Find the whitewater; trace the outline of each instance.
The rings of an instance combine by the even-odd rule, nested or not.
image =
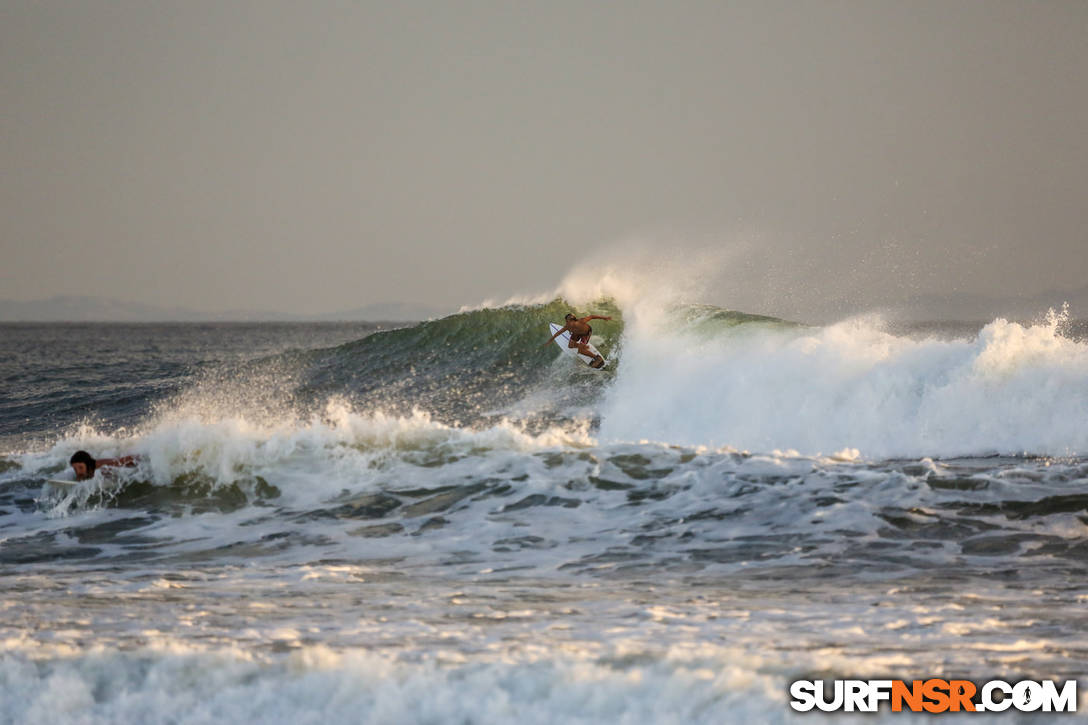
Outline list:
[[[481,306],[413,325],[0,325],[0,722],[509,722],[784,722],[820,720],[789,709],[788,682],[816,677],[1079,679],[1084,691],[1088,640],[1083,627],[1088,519],[1088,328],[1063,311],[1042,311],[1034,322],[997,319],[977,324],[896,325],[870,315],[818,327],[691,302],[691,290],[599,266],[546,295]],[[594,324],[594,344],[616,364],[594,372],[547,345],[548,325],[570,310],[614,317]],[[51,484],[79,448],[99,457],[138,454],[139,465],[69,487]],[[658,266],[656,279],[678,278]]]

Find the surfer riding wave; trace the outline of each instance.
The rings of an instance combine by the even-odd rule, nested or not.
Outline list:
[[[554,333],[548,341],[541,346],[544,347],[565,331],[569,331],[570,335],[568,348],[577,349],[579,353],[594,360],[594,364],[603,362],[601,355],[592,350],[588,346],[592,332],[592,328],[587,322],[596,319],[609,321],[613,319],[609,316],[590,315],[580,318],[569,311],[565,317],[565,325]]]

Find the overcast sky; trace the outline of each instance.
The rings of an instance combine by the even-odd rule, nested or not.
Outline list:
[[[88,294],[201,309],[261,308],[313,313],[394,300],[449,307],[553,289],[584,254],[622,258],[629,240],[658,247],[666,258],[696,248],[727,248],[729,262],[707,300],[751,311],[796,316],[828,300],[857,308],[917,294],[952,292],[1017,295],[1084,285],[1088,277],[1088,2],[946,0],[743,2],[500,2],[42,1],[0,0],[1,298],[28,299],[61,294]]]

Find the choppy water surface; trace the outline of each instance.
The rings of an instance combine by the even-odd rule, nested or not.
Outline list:
[[[787,684],[798,677],[1080,678],[1085,687],[1088,526],[1088,350],[1081,328],[1056,315],[1033,324],[935,325],[891,331],[871,319],[814,328],[702,306],[657,308],[607,299],[584,307],[617,320],[594,323],[597,345],[617,363],[602,374],[540,345],[568,306],[562,302],[479,310],[390,331],[371,325],[0,325],[0,693],[5,721],[155,722],[344,720],[394,722],[712,722],[814,720],[788,710]],[[139,467],[70,487],[50,484],[80,447],[100,456],[138,453]]]

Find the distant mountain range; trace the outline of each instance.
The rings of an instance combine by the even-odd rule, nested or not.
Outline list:
[[[125,302],[113,299],[82,296],[57,296],[46,299],[31,301],[0,300],[0,322],[204,322],[227,321],[257,322],[264,321],[313,322],[349,321],[398,322],[425,320],[448,314],[436,308],[403,303],[381,303],[333,313],[309,315],[269,311],[235,310],[209,312]]]

